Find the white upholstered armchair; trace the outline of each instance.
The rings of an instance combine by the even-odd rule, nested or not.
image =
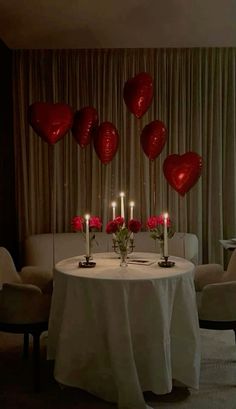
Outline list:
[[[227,269],[225,272],[221,265],[217,264],[208,264],[200,265],[195,267],[195,286],[197,297],[199,319],[200,327],[210,329],[229,329],[234,330],[235,336],[236,338],[236,251],[235,249],[231,256]]]
[[[35,391],[39,390],[40,384],[39,368],[40,350],[40,336],[42,332],[47,330],[53,284],[52,273],[37,267],[25,267],[19,273],[17,272],[12,258],[9,252],[4,247],[0,247],[0,331],[15,333],[20,333],[24,334],[24,346],[23,353],[25,358],[27,357],[29,344],[29,334],[33,335],[33,378]]]

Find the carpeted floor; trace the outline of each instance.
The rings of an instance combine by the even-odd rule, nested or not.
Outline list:
[[[10,334],[0,333],[0,409],[47,409],[51,408],[60,409],[115,409],[116,405],[109,404],[81,390],[70,388],[61,389],[54,380],[52,362],[46,361],[46,335],[42,339],[42,360],[41,364],[42,382],[42,389],[40,393],[36,394],[32,392],[31,361],[25,361],[21,360],[22,342],[22,336]],[[163,396],[156,396],[150,393],[145,393],[145,398],[148,404],[155,409],[161,408],[170,409],[236,409],[236,346],[234,342],[234,334],[230,331],[209,331],[201,330],[202,350],[202,358],[200,387],[198,391],[175,387],[170,394]]]

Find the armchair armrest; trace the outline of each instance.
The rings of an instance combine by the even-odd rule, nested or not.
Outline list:
[[[223,267],[219,264],[215,264],[211,263],[213,264],[206,264],[198,265],[195,267],[194,274],[194,279],[195,287],[196,291],[201,291],[206,285],[215,283],[220,282],[222,281],[224,272]]]
[[[27,294],[40,294],[42,293],[41,289],[37,286],[32,284],[16,283],[3,283],[2,290],[4,293],[13,294],[18,294],[22,293]]]
[[[7,283],[3,284],[2,289],[0,292],[0,321],[14,324],[21,323],[43,322],[48,320],[51,299],[51,295],[46,294],[44,295],[39,287],[31,284],[20,284],[16,283],[12,284]]]
[[[236,321],[236,281],[229,281],[229,282],[210,284],[204,287],[203,291],[201,293],[201,298],[198,311],[199,313],[199,318],[203,320],[218,321]]]
[[[38,287],[42,290],[43,293],[52,293],[53,285],[53,279],[52,272],[41,268],[36,266],[27,266],[23,267],[19,274],[23,283],[26,284],[30,284],[34,285]]]

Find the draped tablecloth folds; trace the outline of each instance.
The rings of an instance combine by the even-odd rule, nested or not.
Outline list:
[[[148,409],[143,396],[143,391],[151,391],[157,394],[165,394],[171,392],[173,380],[177,380],[188,387],[198,389],[200,368],[200,337],[193,279],[194,264],[184,259],[175,257],[170,257],[176,264],[171,268],[161,268],[157,262],[157,255],[150,253],[132,253],[128,267],[120,267],[117,255],[112,253],[100,253],[93,256],[97,267],[90,269],[78,268],[79,256],[63,260],[56,265],[54,287],[49,325],[48,344],[48,359],[55,359],[54,375],[56,380],[62,384],[83,389],[109,402],[116,402],[119,409]]]

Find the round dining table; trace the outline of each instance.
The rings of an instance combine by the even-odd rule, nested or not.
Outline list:
[[[194,265],[186,259],[175,257],[169,257],[176,264],[169,268],[161,267],[158,263],[160,256],[154,253],[134,253],[129,256],[127,267],[120,267],[120,261],[116,253],[94,253],[93,260],[97,265],[93,268],[79,268],[79,262],[83,260],[83,256],[75,257],[63,260],[56,264],[54,274],[54,284],[48,334],[48,359],[54,359],[54,377],[60,384],[79,388],[107,401],[117,403],[118,409],[145,409],[150,408],[145,401],[143,392],[150,391],[156,394],[165,394],[170,392],[176,381],[189,388],[198,389],[200,368],[200,335],[193,277]]]

